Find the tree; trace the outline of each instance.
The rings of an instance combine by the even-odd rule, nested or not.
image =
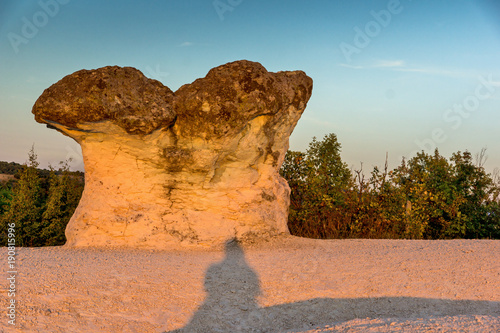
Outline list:
[[[10,186],[8,182],[3,184],[0,183],[0,217],[8,210],[9,204],[12,199],[12,195],[11,184]]]
[[[36,154],[33,145],[28,155],[29,159],[20,174],[20,178],[16,186],[13,190],[12,198],[9,208],[3,217],[1,225],[2,229],[2,243],[6,245],[6,227],[8,223],[15,223],[16,237],[16,246],[38,246],[42,245],[39,238],[41,216],[42,212],[43,199],[42,195],[40,178],[37,169],[38,163]]]
[[[455,185],[465,200],[461,205],[460,210],[466,217],[466,228],[465,237],[470,238],[475,238],[500,237],[500,216],[498,213],[499,202],[498,200],[500,189],[499,183],[484,171],[483,163],[485,156],[485,148],[478,155],[478,159],[477,164],[473,162],[471,154],[467,151],[463,153],[459,152],[454,154],[451,159],[454,163],[455,179]]]
[[[51,166],[48,196],[44,211],[42,215],[42,226],[40,236],[43,240],[44,244],[49,246],[62,245],[66,242],[65,232],[66,226],[78,204],[83,190],[83,183],[70,173],[68,162],[64,163],[61,162],[61,166],[59,170],[59,176]]]
[[[356,175],[355,177],[357,184],[356,192],[357,197],[354,220],[351,226],[351,230],[352,236],[364,238],[400,238],[406,228],[403,227],[406,216],[405,212],[406,196],[403,190],[392,182],[393,171],[388,171],[388,155],[382,172],[376,165],[374,168],[369,179],[366,181],[362,169],[355,171]]]
[[[345,233],[346,226],[342,212],[346,210],[346,193],[352,188],[352,175],[346,164],[341,159],[340,154],[341,146],[335,134],[329,134],[324,137],[322,141],[312,140],[306,153],[289,151],[285,157],[285,161],[281,170],[281,175],[288,181],[292,191],[291,196],[291,203],[289,219],[289,228],[292,234],[316,238],[324,238]]]
[[[290,196],[289,221],[289,227],[292,234],[300,234],[300,231],[296,229],[304,223],[299,220],[304,217],[301,213],[305,204],[308,204],[305,200],[307,196],[307,183],[306,183],[308,171],[306,163],[306,156],[304,153],[289,150],[285,156],[284,162],[280,171],[281,174],[287,181],[291,191]]]
[[[455,176],[453,167],[436,149],[433,155],[427,154],[423,151],[396,169],[393,180],[397,186],[401,187],[406,195],[408,207],[405,221],[406,225],[404,235],[409,238],[425,238],[430,239],[462,237],[465,233],[465,217],[460,211],[460,206],[465,200],[456,187]]]

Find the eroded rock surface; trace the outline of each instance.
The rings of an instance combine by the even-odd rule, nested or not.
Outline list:
[[[36,120],[71,137],[81,144],[86,172],[85,190],[79,205],[68,225],[66,232],[68,246],[123,246],[160,248],[179,242],[209,244],[230,238],[265,237],[286,233],[290,188],[278,172],[288,148],[288,138],[304,110],[312,92],[312,80],[301,71],[270,73],[258,62],[238,61],[211,69],[206,77],[183,86],[174,93],[158,81],[146,78],[140,71],[129,67],[106,67],[94,70],[82,70],[67,76],[44,91],[32,108]]]

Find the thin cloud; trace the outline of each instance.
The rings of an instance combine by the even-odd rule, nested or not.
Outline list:
[[[412,68],[394,68],[393,71],[408,72],[419,73],[431,75],[436,75],[449,77],[456,78],[471,77],[476,76],[472,73],[469,73],[462,71],[445,70],[436,68],[427,68],[423,67],[421,68],[416,67]]]
[[[180,47],[186,47],[193,46],[194,44],[194,43],[187,41],[183,42],[181,45],[180,43]]]
[[[477,78],[478,73],[476,71],[458,70],[451,70],[433,67],[408,66],[404,60],[378,60],[366,65],[352,65],[343,63],[339,63],[338,66],[351,69],[362,70],[376,69],[381,70],[387,70],[400,72],[417,73],[428,75],[434,75],[455,78]],[[496,81],[491,84],[496,87],[500,85],[500,81]]]
[[[439,68],[431,67],[407,66],[404,60],[380,60],[372,67],[379,68],[386,68],[393,71],[428,74],[429,75],[436,75],[450,77],[455,78],[472,77],[476,77],[478,73],[469,71],[459,70],[450,70]]]
[[[405,66],[405,61],[401,60],[378,60],[376,62],[366,66],[358,65],[353,65],[342,63],[339,64],[339,66],[352,69],[361,69],[382,68],[400,68]]]
[[[362,66],[356,66],[342,63],[340,64],[339,65],[339,66],[352,69],[364,69],[364,67]]]
[[[405,61],[401,60],[378,60],[376,64],[371,67],[380,68],[397,68],[404,67],[405,65]]]

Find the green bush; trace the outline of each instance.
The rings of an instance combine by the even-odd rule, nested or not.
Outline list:
[[[470,152],[456,153],[449,160],[440,155],[437,149],[433,154],[419,153],[408,161],[403,160],[395,170],[388,171],[387,164],[382,172],[376,166],[366,180],[362,170],[350,171],[340,157],[340,146],[335,135],[331,134],[318,142],[314,137],[305,153],[292,151],[288,151],[280,173],[288,182],[291,189],[291,203],[289,217],[289,228],[292,234],[304,237],[321,238],[394,238],[429,239],[479,238],[500,238],[500,185],[499,178],[486,173],[479,158],[475,165]],[[484,156],[483,150],[480,156]]]

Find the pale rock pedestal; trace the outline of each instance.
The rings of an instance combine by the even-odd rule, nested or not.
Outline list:
[[[238,61],[214,68],[206,76],[173,92],[158,81],[149,79],[135,68],[107,67],[94,70],[82,70],[67,76],[44,91],[32,108],[36,120],[73,138],[82,146],[85,168],[85,189],[79,205],[66,229],[67,246],[75,246],[166,248],[176,244],[211,244],[220,243],[230,238],[267,237],[288,233],[287,220],[289,201],[289,186],[278,173],[289,145],[288,140],[312,93],[312,80],[301,71],[270,73],[258,62]]]

